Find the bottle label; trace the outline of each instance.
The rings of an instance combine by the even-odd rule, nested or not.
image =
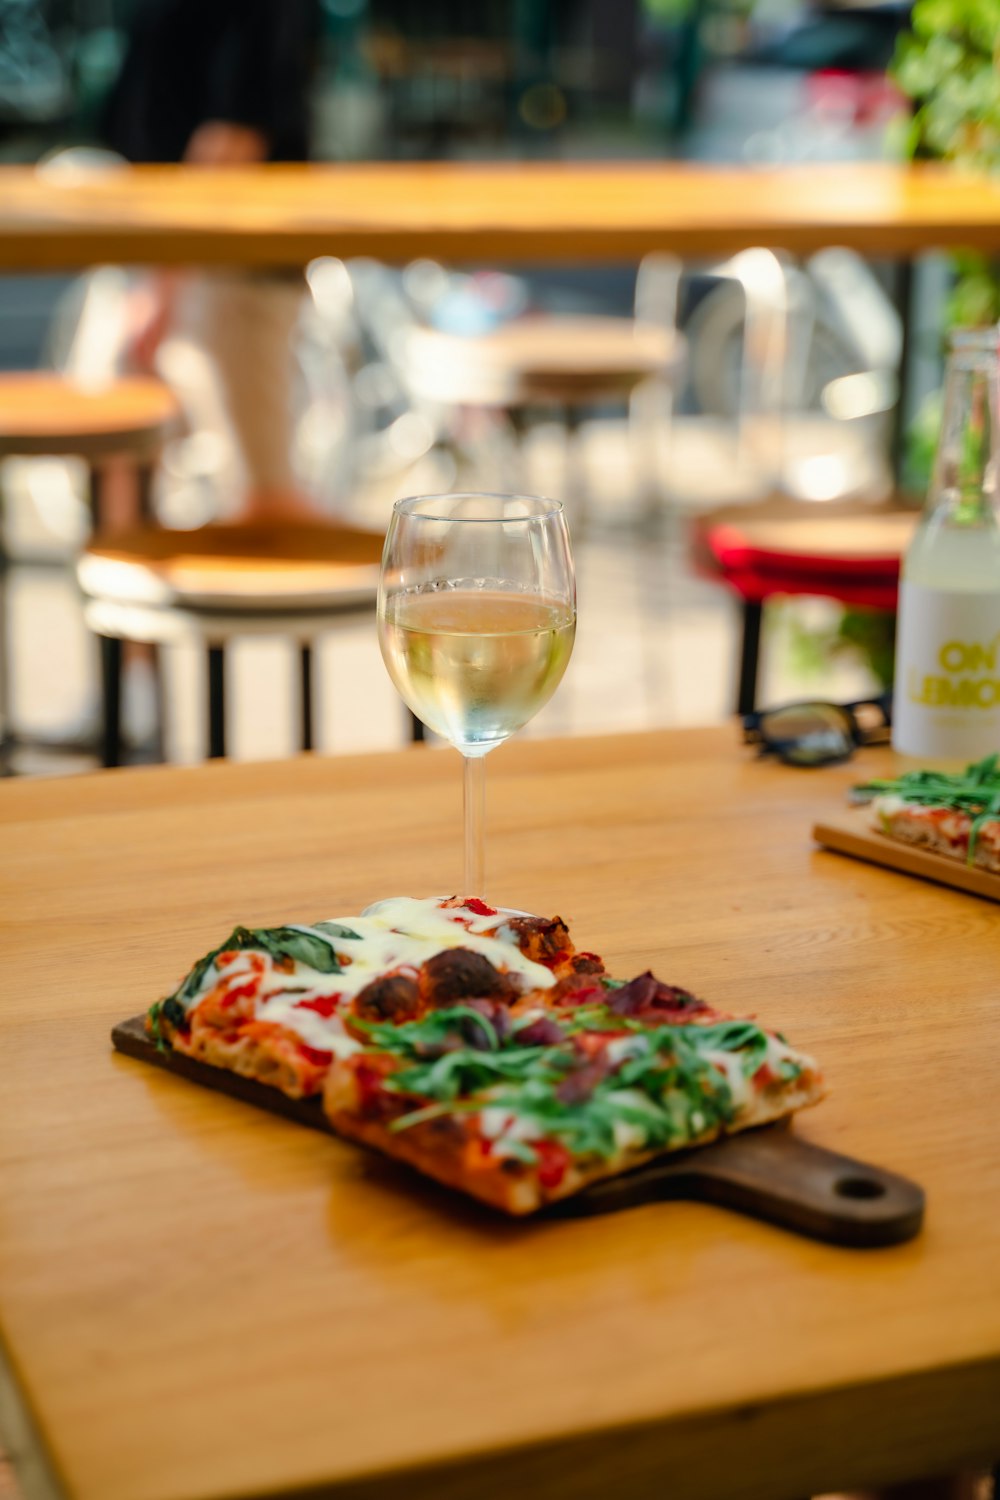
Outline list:
[[[892,737],[893,747],[906,755],[975,760],[1000,749],[1000,592],[944,592],[905,579],[900,586]]]

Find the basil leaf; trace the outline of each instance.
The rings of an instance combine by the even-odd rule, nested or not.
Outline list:
[[[175,997],[168,997],[162,1004],[161,1011],[162,1017],[177,1029],[184,1029],[187,1024],[187,1015],[184,1008]]]
[[[362,935],[350,928],[334,921],[321,921],[311,924],[315,929],[324,932],[337,939],[353,941],[363,941]]]
[[[209,970],[223,952],[253,950],[266,952],[275,960],[290,958],[303,963],[324,974],[344,972],[330,941],[307,930],[284,926],[271,929],[249,929],[238,925],[226,940],[198,961],[183,982],[170,998],[184,1006],[190,1003],[198,993]]]
[[[325,974],[339,973],[343,971],[331,942],[308,930],[283,926],[278,928],[254,930],[251,935],[256,942],[252,945],[261,947],[275,959],[291,958]]]
[[[181,985],[171,998],[183,1004],[192,1000],[200,988],[207,972],[221,953],[228,951],[254,948],[259,946],[253,933],[244,927],[236,927],[228,939],[198,961]]]
[[[163,1002],[156,1002],[149,1007],[148,1016],[152,1037],[158,1050],[165,1053],[168,1049],[167,1044],[162,1032],[161,1021]]]

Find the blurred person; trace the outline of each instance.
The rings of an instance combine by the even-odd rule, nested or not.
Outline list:
[[[318,0],[137,0],[131,19],[126,55],[105,115],[105,142],[129,161],[223,167],[309,159],[310,94],[319,34]],[[130,360],[141,368],[153,368],[160,343],[169,332],[187,337],[208,356],[243,474],[243,494],[234,520],[317,519],[320,510],[299,488],[292,466],[293,420],[292,405],[293,337],[304,299],[301,272],[164,272],[150,279],[134,299]]]

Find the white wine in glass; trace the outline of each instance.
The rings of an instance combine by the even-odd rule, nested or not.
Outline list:
[[[483,896],[483,835],[484,755],[525,724],[550,699],[565,672],[575,636],[576,610],[572,557],[562,505],[539,497],[471,493],[411,498],[396,503],[385,544],[378,602],[379,642],[390,677],[406,704],[433,731],[450,741],[465,758],[465,896]]]

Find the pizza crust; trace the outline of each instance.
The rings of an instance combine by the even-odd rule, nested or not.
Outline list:
[[[327,1067],[310,1063],[298,1053],[297,1040],[290,1032],[282,1034],[280,1028],[272,1028],[273,1035],[255,1036],[247,1034],[229,1035],[210,1027],[195,1027],[188,1033],[173,1031],[169,1039],[175,1050],[195,1059],[279,1089],[289,1097],[299,1099],[320,1094]]]

